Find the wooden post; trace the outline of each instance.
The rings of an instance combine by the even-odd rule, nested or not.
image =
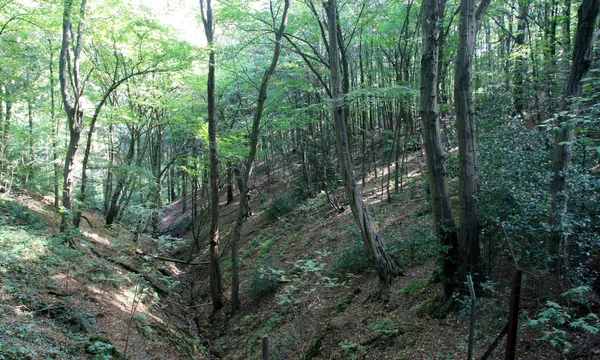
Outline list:
[[[471,298],[471,305],[470,328],[469,340],[468,351],[468,355],[467,359],[470,360],[472,359],[473,348],[474,344],[474,338],[475,316],[475,305],[476,297],[473,284],[471,275],[467,275],[468,284]]]
[[[263,360],[268,360],[269,356],[268,351],[269,345],[269,341],[267,336],[264,336],[262,340],[262,350]]]
[[[519,309],[521,290],[522,271],[518,269],[515,275],[511,294],[509,319],[508,326],[508,330],[506,354],[506,360],[514,360],[516,353],[516,346],[518,326]]]

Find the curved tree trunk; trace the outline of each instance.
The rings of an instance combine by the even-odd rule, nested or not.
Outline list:
[[[363,243],[367,249],[377,274],[383,286],[389,286],[395,277],[403,273],[387,252],[383,240],[376,232],[366,205],[362,197],[361,191],[356,181],[348,141],[346,122],[343,101],[340,73],[339,51],[337,41],[337,0],[329,0],[323,3],[327,14],[328,24],[330,65],[331,77],[331,90],[333,98],[332,112],[334,119],[336,142],[342,177],[344,182],[348,199],[355,221],[361,232]]]
[[[276,34],[275,47],[270,65],[264,73],[259,89],[258,100],[253,119],[252,130],[250,138],[250,148],[248,157],[244,165],[242,178],[239,182],[240,186],[240,198],[236,221],[233,231],[232,260],[232,285],[231,310],[233,316],[240,309],[239,290],[239,243],[244,220],[246,216],[247,196],[249,189],[248,184],[252,171],[253,165],[257,150],[259,132],[262,115],[267,97],[267,89],[269,80],[276,68],[281,50],[281,41],[286,24],[291,0],[285,0],[284,9],[280,25]]]
[[[553,175],[550,187],[550,195],[552,196],[549,223],[551,230],[545,241],[545,246],[550,258],[548,266],[551,271],[558,275],[563,274],[567,264],[567,238],[563,237],[562,226],[563,218],[567,210],[566,182],[572,150],[570,144],[574,139],[571,126],[567,121],[567,117],[561,117],[559,124],[562,128],[556,133],[552,169]],[[595,24],[599,11],[600,0],[584,0],[578,9],[578,22],[574,44],[571,69],[564,91],[564,101],[563,110],[569,110],[569,98],[581,94],[581,86],[580,81],[587,73],[590,66],[589,55]]]
[[[437,99],[440,35],[440,28],[443,23],[445,0],[424,0],[422,7],[423,15],[423,45],[421,61],[421,117],[423,128],[423,135],[435,228],[444,252],[441,255],[442,280],[445,300],[449,300],[460,282],[456,275],[459,263],[459,254],[458,235],[453,217],[448,189],[444,156],[441,142],[439,116]]]

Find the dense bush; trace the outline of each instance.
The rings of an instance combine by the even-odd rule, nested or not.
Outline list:
[[[358,274],[366,270],[370,265],[370,259],[363,243],[359,237],[355,236],[350,236],[346,241],[345,246],[341,247],[336,251],[332,265],[332,272],[340,276],[344,276],[349,273]]]
[[[265,217],[270,220],[274,220],[295,210],[299,205],[297,197],[294,195],[287,195],[278,198],[272,201],[269,206],[265,211]]]
[[[254,298],[273,293],[279,288],[279,277],[281,272],[273,262],[269,256],[260,260],[257,264],[251,271],[249,275],[249,281],[247,286],[247,290],[250,296]]]

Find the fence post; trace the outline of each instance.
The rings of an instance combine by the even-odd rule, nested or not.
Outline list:
[[[467,275],[468,284],[471,298],[471,306],[470,327],[469,342],[468,351],[468,355],[467,359],[470,360],[472,359],[473,348],[474,344],[474,338],[475,316],[475,305],[476,297],[473,284],[471,275]]]
[[[268,360],[269,356],[268,352],[269,348],[269,341],[267,336],[264,336],[262,340],[262,350],[263,360]]]
[[[518,326],[519,311],[521,292],[521,288],[522,272],[519,268],[516,273],[514,278],[513,287],[511,292],[510,309],[507,340],[506,357],[507,360],[514,360],[516,355],[516,346]]]

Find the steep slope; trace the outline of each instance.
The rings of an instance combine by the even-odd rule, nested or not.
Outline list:
[[[131,233],[123,227],[115,226],[109,230],[104,228],[101,216],[85,213],[89,221],[75,237],[79,246],[75,248],[66,247],[57,231],[60,219],[50,206],[41,200],[22,195],[17,198],[0,199],[0,261],[2,276],[0,280],[0,359],[38,359],[49,358],[72,359],[86,358],[101,359],[119,358],[136,359],[177,359],[204,358],[194,339],[188,333],[188,327],[179,301],[177,277],[179,271],[175,266],[138,255],[135,251],[153,252],[157,245],[145,240],[137,244],[133,243]]]

